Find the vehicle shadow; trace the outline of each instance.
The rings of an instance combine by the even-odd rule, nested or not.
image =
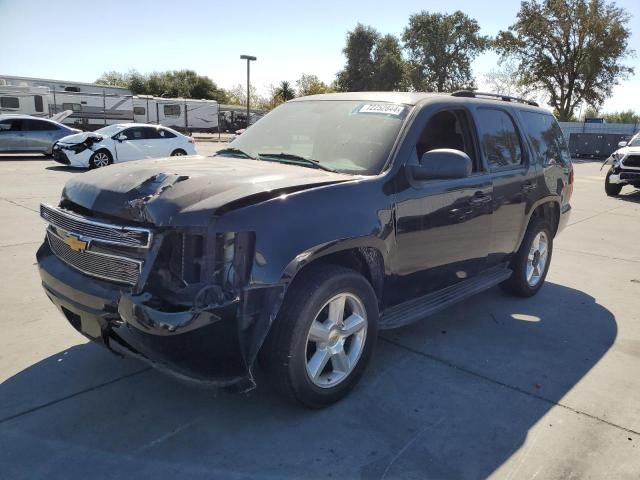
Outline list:
[[[619,195],[613,198],[621,201],[625,201],[629,202],[640,203],[640,189],[631,189],[627,186]]]
[[[617,327],[614,315],[585,293],[549,282],[534,299],[509,298],[496,288],[416,325],[382,333],[374,360],[363,379],[347,399],[322,411],[309,411],[282,403],[268,388],[259,388],[247,394],[230,394],[187,387],[129,360],[120,361],[91,344],[77,346],[34,364],[0,384],[0,444],[0,462],[9,478],[29,478],[52,471],[67,478],[90,474],[91,478],[303,478],[486,478],[522,447],[530,429],[598,363],[616,339]],[[119,370],[120,379],[97,380],[111,370]],[[84,385],[70,388],[77,378],[85,378]],[[42,397],[39,409],[32,398]]]
[[[17,162],[30,161],[28,162],[37,161],[46,161],[48,162],[52,160],[50,157],[40,154],[26,155],[0,154],[0,162]]]
[[[59,165],[54,165],[56,166],[50,166],[46,167],[46,170],[52,171],[56,171],[72,173],[82,173],[88,170]]]

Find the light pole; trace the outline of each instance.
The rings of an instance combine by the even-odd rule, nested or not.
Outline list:
[[[247,105],[246,124],[246,128],[250,127],[249,126],[250,110],[250,62],[257,60],[257,57],[248,55],[241,55],[240,58],[247,61]]]

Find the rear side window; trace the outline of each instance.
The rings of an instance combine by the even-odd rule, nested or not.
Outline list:
[[[35,111],[38,112],[43,112],[43,97],[39,95],[35,95],[34,97],[34,101]]]
[[[45,121],[33,120],[26,120],[23,122],[27,125],[22,126],[24,130],[33,131],[46,131],[57,130],[57,127],[55,125]]]
[[[534,152],[537,162],[542,165],[548,165],[556,163],[563,165],[567,165],[570,161],[570,155],[564,137],[560,128],[555,119],[550,115],[540,113],[524,111],[520,113],[527,131],[526,133]]]
[[[153,127],[143,127],[140,129],[142,132],[143,138],[148,139],[156,139],[161,138],[159,134],[159,132],[157,128]]]
[[[164,129],[158,129],[158,134],[160,138],[174,138],[177,136],[176,135],[169,131]]]
[[[180,116],[181,112],[181,110],[180,105],[176,104],[168,104],[163,106],[164,115],[167,116]]]
[[[523,164],[523,152],[521,140],[512,118],[503,110],[487,108],[479,108],[476,112],[477,127],[482,150],[491,171],[497,171],[503,169],[511,168]]]
[[[4,108],[15,109],[19,109],[20,106],[18,97],[2,96],[4,97],[0,97],[0,107]]]

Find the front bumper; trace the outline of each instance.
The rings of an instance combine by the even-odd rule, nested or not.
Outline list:
[[[131,355],[146,361],[158,369],[181,379],[207,386],[231,387],[240,390],[248,390],[254,386],[252,366],[269,329],[284,289],[280,286],[260,288],[247,288],[228,304],[200,311],[192,310],[173,312],[159,311],[147,305],[150,298],[149,293],[134,294],[131,290],[87,276],[69,266],[53,254],[46,240],[36,254],[43,287],[47,295],[74,328],[90,339],[103,345],[115,353]]]
[[[78,168],[87,168],[89,165],[89,160],[93,151],[88,148],[77,154],[73,151],[62,147],[58,144],[55,144],[52,149],[52,156],[55,161],[63,165]]]
[[[618,168],[613,171],[615,172],[611,174],[608,179],[609,183],[613,184],[632,185],[640,185],[640,171],[636,170],[626,170]]]

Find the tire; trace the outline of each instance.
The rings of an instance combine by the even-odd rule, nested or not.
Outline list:
[[[623,185],[621,184],[613,184],[609,182],[609,179],[612,173],[612,172],[611,168],[607,173],[605,180],[605,192],[607,196],[612,197],[618,196],[620,193]]]
[[[173,151],[170,156],[185,156],[186,154],[187,153],[183,150],[181,149],[177,149]]]
[[[92,154],[89,161],[89,166],[91,169],[102,168],[112,164],[113,160],[112,156],[108,150],[102,149]]]
[[[553,247],[553,237],[552,230],[547,220],[543,218],[536,218],[530,224],[520,247],[510,265],[513,272],[512,276],[500,285],[506,292],[513,295],[523,297],[530,297],[536,294],[543,285],[551,262]],[[546,249],[543,250],[541,242],[546,243]]]
[[[322,408],[340,400],[353,388],[363,374],[373,352],[377,336],[378,304],[376,296],[369,282],[360,274],[344,267],[329,265],[318,265],[300,273],[289,288],[279,313],[271,328],[260,355],[260,362],[271,384],[285,399],[312,408]],[[336,313],[342,311],[345,322],[332,322],[329,316],[330,309],[332,318],[338,320]],[[350,325],[352,334],[347,330]]]

